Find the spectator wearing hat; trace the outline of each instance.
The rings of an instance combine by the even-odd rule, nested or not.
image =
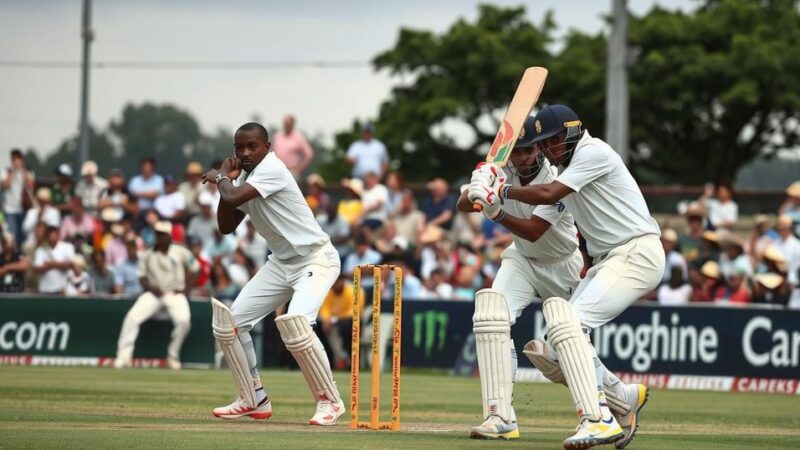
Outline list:
[[[159,215],[160,218],[174,223],[178,222],[182,219],[186,206],[185,198],[182,193],[178,192],[178,188],[176,180],[171,175],[167,175],[164,179],[164,192],[157,196],[153,203],[153,207]]]
[[[68,271],[65,291],[65,295],[70,296],[76,296],[94,293],[94,288],[93,281],[90,275],[86,270],[86,261],[83,255],[77,253],[73,259],[72,269]]]
[[[750,274],[742,267],[735,267],[733,272],[724,277],[724,282],[722,286],[718,287],[715,292],[714,301],[720,303],[743,304],[748,304],[752,302],[752,295],[747,282],[751,274]]]
[[[38,288],[38,292],[52,294],[62,294],[65,292],[68,274],[68,271],[72,269],[75,250],[72,244],[60,240],[60,229],[56,226],[47,226],[46,231],[46,239],[45,244],[36,250],[33,265],[35,271],[40,275]]]
[[[75,192],[76,197],[80,198],[86,211],[90,214],[95,215],[99,214],[99,204],[101,195],[109,187],[109,182],[98,175],[98,167],[97,163],[91,160],[86,160],[81,167],[81,179],[76,183]]]
[[[166,310],[173,322],[173,329],[170,342],[167,348],[167,366],[172,369],[181,369],[180,350],[189,331],[191,315],[187,297],[188,290],[191,285],[191,275],[199,272],[199,265],[187,248],[171,241],[172,223],[168,221],[159,221],[155,227],[157,237],[155,246],[147,250],[139,261],[139,279],[144,291],[138,298],[125,317],[120,334],[114,367],[119,368],[131,366],[135,343],[141,325],[161,310]]]
[[[676,250],[676,246],[678,239],[677,232],[673,229],[667,228],[662,231],[661,238],[662,244],[666,258],[665,272],[662,281],[662,285],[667,283],[671,280],[673,266],[680,268],[684,280],[688,280],[688,269],[686,261],[682,255]]]
[[[421,210],[425,216],[425,227],[437,226],[449,231],[452,226],[453,218],[456,207],[456,201],[454,197],[448,193],[449,185],[443,178],[437,178],[426,184],[429,195],[423,199],[421,206]]]
[[[374,129],[372,124],[367,123],[362,126],[360,139],[352,143],[348,149],[346,155],[346,162],[353,167],[352,174],[353,178],[363,179],[369,172],[375,172],[381,180],[388,169],[389,163],[388,153],[384,144],[374,137]]]
[[[661,285],[657,291],[657,300],[660,306],[676,306],[688,304],[692,295],[692,287],[686,280],[684,272],[680,266],[673,266],[670,270],[668,282]]]
[[[785,215],[791,218],[792,222],[794,225],[794,230],[795,234],[798,234],[800,226],[800,181],[796,181],[789,185],[786,190],[787,198],[780,206],[778,212],[779,215]]]
[[[155,158],[148,157],[141,160],[140,165],[140,174],[133,177],[128,184],[128,190],[137,200],[138,209],[136,212],[152,209],[154,200],[160,195],[164,194],[164,181],[163,177],[155,172]]]
[[[213,211],[214,200],[212,194],[206,191],[204,191],[199,194],[197,202],[200,210],[199,214],[192,217],[189,221],[186,233],[189,238],[199,241],[201,244],[212,240],[217,227],[216,218]]]
[[[12,149],[11,154],[11,166],[7,168],[0,182],[0,191],[2,191],[2,213],[15,242],[20,246],[24,241],[27,233],[23,231],[23,221],[25,210],[31,206],[31,193],[34,188],[34,174],[25,165],[22,152],[18,149]]]
[[[39,222],[43,222],[46,226],[58,228],[61,222],[61,214],[58,209],[52,206],[52,194],[51,189],[44,187],[40,187],[36,192],[36,205],[27,211],[22,225],[23,231],[26,236],[32,232],[35,225]]]
[[[121,216],[130,211],[130,197],[127,189],[123,172],[119,169],[112,169],[109,173],[108,180],[109,186],[101,193],[98,205],[101,211],[107,208],[112,207],[118,209]]]
[[[123,216],[118,209],[112,207],[101,210],[101,220],[103,224],[103,236],[96,243],[95,248],[105,252],[107,263],[113,267],[123,260],[127,257],[126,245],[124,233],[126,228],[121,223]]]
[[[757,214],[754,219],[755,223],[754,227],[750,234],[748,239],[746,252],[750,257],[754,266],[757,263],[767,246],[771,244],[774,240],[778,238],[778,232],[770,228],[770,220],[769,216],[762,214]]]
[[[77,238],[81,238],[87,242],[91,242],[97,225],[97,219],[85,211],[84,204],[81,197],[75,196],[70,200],[71,214],[65,218],[61,224],[61,239],[66,240],[71,242]]]
[[[345,220],[351,227],[355,226],[363,210],[362,197],[364,190],[363,180],[356,178],[342,180],[341,184],[345,189],[345,198],[340,201],[338,207],[337,212],[338,216]]]
[[[776,230],[779,236],[771,243],[785,258],[789,273],[800,269],[800,241],[793,233],[793,223],[791,217],[787,215],[782,215],[778,217],[776,224]]]
[[[203,171],[203,167],[198,161],[192,161],[187,164],[185,172],[186,179],[178,185],[178,191],[183,196],[186,215],[190,217],[200,213],[200,207],[198,203],[198,197],[203,188],[201,177]]]
[[[749,258],[744,251],[744,242],[730,231],[723,230],[719,232],[721,239],[722,251],[718,261],[721,274],[727,281],[731,276],[742,273],[747,281],[753,274],[753,269]]]
[[[304,136],[304,135],[295,129],[295,117],[292,115],[286,115],[283,120],[283,129],[273,134],[272,149],[276,155],[286,166],[298,180],[304,171],[312,161],[314,154],[313,149]]]
[[[0,232],[0,293],[22,293],[25,289],[25,278],[28,267],[28,258],[18,250],[12,234],[8,233]]]
[[[733,200],[733,195],[731,187],[726,184],[719,184],[716,188],[716,197],[712,197],[714,193],[714,185],[707,185],[703,195],[699,200],[708,212],[708,218],[710,229],[723,228],[730,229],[735,225],[738,219],[738,206]]]
[[[699,202],[690,202],[683,214],[686,218],[686,229],[678,235],[678,247],[685,260],[689,263],[693,262],[700,254],[701,250],[701,241],[704,230],[705,210]]]
[[[131,235],[125,242],[125,258],[113,266],[114,280],[114,292],[125,297],[135,297],[141,294],[143,290],[139,277],[139,251],[136,239]]]
[[[307,177],[306,182],[308,193],[305,197],[305,199],[315,216],[327,211],[331,201],[330,195],[326,191],[326,183],[322,176],[313,172]]]
[[[75,195],[75,184],[73,180],[73,170],[71,164],[61,163],[56,169],[57,181],[51,188],[51,199],[52,205],[58,209],[63,214],[70,214],[70,201]]]
[[[768,304],[782,306],[787,306],[790,300],[790,291],[791,289],[784,276],[779,273],[773,272],[758,274],[755,277],[753,299],[753,303]]]
[[[718,263],[712,260],[703,264],[699,271],[699,277],[693,285],[692,297],[692,301],[705,302],[714,301],[716,291],[722,284],[722,279]]]

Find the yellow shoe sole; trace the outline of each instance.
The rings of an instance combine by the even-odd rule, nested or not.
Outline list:
[[[475,431],[471,431],[470,435],[470,439],[489,440],[512,440],[519,439],[520,435],[518,429],[504,433],[487,433]]]
[[[640,383],[637,387],[638,389],[638,405],[631,424],[631,433],[615,443],[615,448],[619,450],[623,449],[629,445],[633,440],[638,430],[639,423],[638,421],[638,417],[640,413],[649,400],[649,387]]]

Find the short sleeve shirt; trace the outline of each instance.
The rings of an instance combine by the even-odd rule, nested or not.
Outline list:
[[[569,165],[555,180],[576,191],[564,197],[561,201],[573,216],[582,235],[586,239],[588,254],[593,257],[604,255],[616,247],[636,237],[648,234],[660,235],[660,228],[652,217],[638,185],[616,152],[606,143],[585,133],[578,143]]]
[[[186,272],[187,266],[194,273],[200,270],[199,264],[192,254],[187,248],[177,244],[171,244],[166,253],[158,251],[154,248],[148,249],[139,261],[139,278],[144,277],[150,283],[166,293],[172,293],[181,291],[185,288]]]
[[[371,172],[382,175],[382,166],[384,163],[388,164],[389,160],[387,151],[383,143],[376,139],[372,139],[368,142],[359,140],[351,144],[347,152],[347,157],[354,160],[354,164],[352,172],[352,176],[358,178],[364,178],[365,175]]]

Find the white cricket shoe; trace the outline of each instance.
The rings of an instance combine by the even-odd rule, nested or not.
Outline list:
[[[613,443],[624,437],[624,431],[612,416],[607,420],[593,421],[586,419],[582,421],[574,435],[566,439],[563,443],[565,449],[570,450],[587,449],[594,446]]]
[[[507,422],[498,416],[496,415],[490,415],[482,424],[472,428],[470,435],[470,439],[492,439],[511,440],[519,438],[519,430],[516,422]]]
[[[181,370],[182,366],[181,362],[177,359],[173,357],[167,357],[166,361],[166,365],[169,369],[176,370]]]
[[[121,358],[119,357],[115,359],[113,363],[113,367],[117,369],[120,369],[133,366],[132,358]]]
[[[615,442],[615,449],[623,449],[630,444],[638,431],[639,421],[639,414],[649,399],[649,388],[643,384],[633,384],[627,386],[628,391],[627,395],[630,411],[624,416],[615,417],[619,424],[624,429],[624,437]]]
[[[326,399],[318,401],[316,412],[313,417],[309,421],[309,425],[331,426],[336,424],[336,420],[346,411],[342,400],[335,402]]]
[[[271,417],[272,413],[271,403],[268,397],[266,397],[254,408],[249,407],[240,396],[234,402],[229,405],[216,408],[212,411],[214,416],[225,419],[236,419],[241,417],[248,416],[254,419],[267,419]]]

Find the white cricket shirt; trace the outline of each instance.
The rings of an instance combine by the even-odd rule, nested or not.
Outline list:
[[[529,219],[534,215],[540,217],[552,225],[535,243],[513,234],[513,247],[524,256],[545,261],[554,260],[561,260],[572,255],[578,246],[577,233],[572,216],[561,202],[551,205],[531,205],[516,200],[506,199],[503,208],[505,212],[521,219]],[[528,185],[543,184],[550,183],[556,179],[557,170],[546,161],[537,175]],[[521,180],[506,167],[504,171],[507,178],[507,183],[516,186],[521,186]]]
[[[251,185],[259,192],[260,196],[250,200],[237,208],[249,215],[257,231],[266,241],[275,258],[283,260],[306,256],[329,242],[329,236],[322,231],[291,173],[282,161],[273,152],[269,152],[263,160],[249,173],[243,171],[234,183],[236,187],[245,182]]]
[[[584,134],[578,143],[569,166],[558,176],[556,180],[576,191],[566,196],[561,200],[573,216],[582,235],[587,240],[587,249],[590,256],[595,257],[603,255],[633,238],[648,234],[660,235],[660,228],[651,216],[639,187],[617,153],[606,143],[599,139],[591,137],[585,130]]]

